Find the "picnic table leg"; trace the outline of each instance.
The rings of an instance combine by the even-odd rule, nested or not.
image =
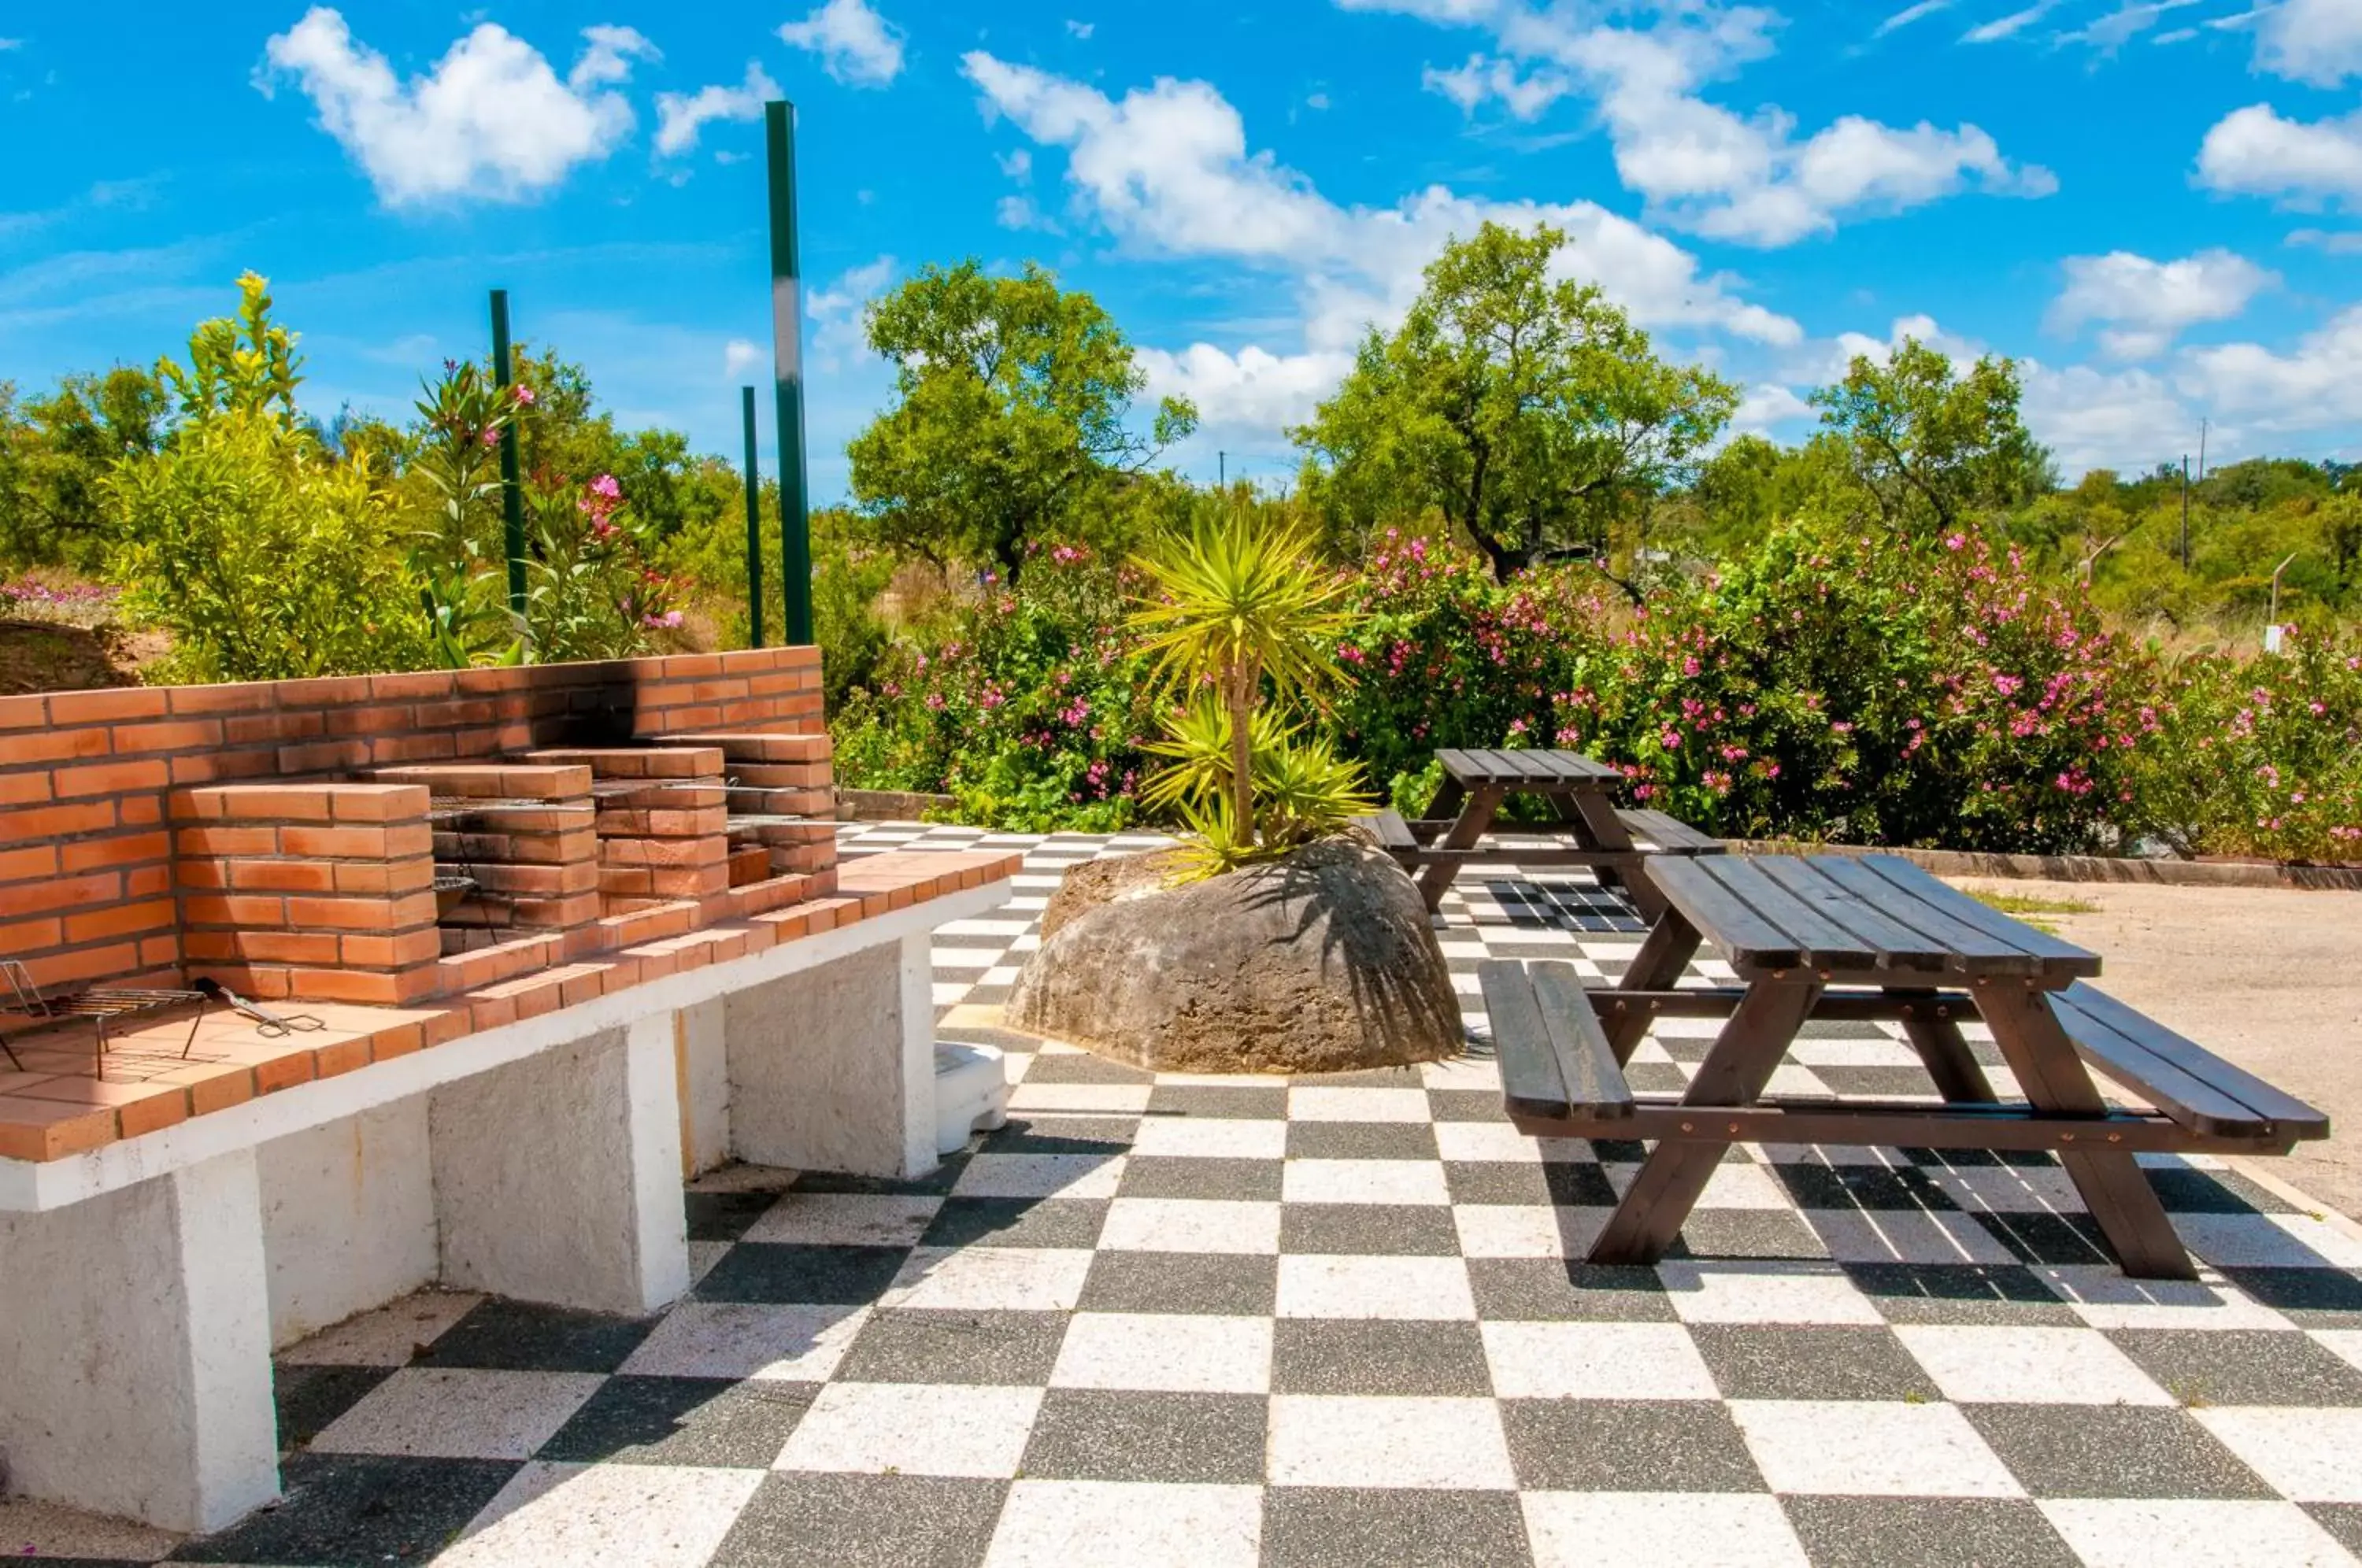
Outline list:
[[[1701,943],[1700,933],[1679,911],[1668,908],[1652,924],[1638,954],[1616,988],[1622,990],[1661,990],[1673,988]],[[1627,1066],[1652,1020],[1646,1009],[1635,1007],[1604,1015],[1600,1022],[1618,1066]]]
[[[1937,1015],[1932,990],[1886,987],[1885,995],[1912,1005],[1902,1021],[1905,1035],[1934,1083],[1948,1103],[1992,1104],[1997,1098],[1954,1018]]]
[[[2127,1276],[2186,1280],[2196,1279],[2195,1269],[2152,1186],[2130,1152],[2061,1148],[2059,1159]],[[2049,1007],[2047,994],[2031,988],[1998,981],[1975,988],[1977,1006],[2029,1102],[2039,1110],[2099,1115],[2106,1104]]]
[[[1601,881],[1619,888],[1645,920],[1655,921],[1663,913],[1667,902],[1641,870],[1642,853],[1636,848],[1628,829],[1617,814],[1613,800],[1604,790],[1581,790],[1561,797],[1562,801],[1571,803],[1573,812],[1568,819],[1580,846],[1619,856],[1615,862],[1596,867]],[[1562,814],[1566,814],[1567,805],[1561,805]]]
[[[1436,847],[1451,850],[1473,848],[1491,823],[1507,792],[1503,786],[1480,785],[1470,792],[1454,823]],[[1455,859],[1432,860],[1421,869],[1418,881],[1418,889],[1430,913],[1439,909],[1443,895],[1456,877],[1460,863]],[[1438,805],[1441,805],[1443,794],[1459,788],[1457,781],[1447,778],[1445,791],[1439,794]]]
[[[1430,801],[1424,814],[1426,821],[1455,817],[1461,810],[1467,791],[1457,778],[1446,773],[1436,793]]]
[[[1699,1109],[1698,1125],[1703,1132],[1715,1126],[1714,1109],[1749,1105],[1757,1099],[1823,990],[1817,980],[1807,977],[1756,981],[1725,1025],[1681,1102]],[[1659,1260],[1679,1232],[1733,1137],[1694,1141],[1659,1141],[1587,1253],[1594,1264],[1653,1264]]]

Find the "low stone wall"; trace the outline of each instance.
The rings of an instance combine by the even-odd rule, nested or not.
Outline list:
[[[2154,885],[2255,888],[2293,888],[2321,890],[2362,890],[2362,868],[2080,856],[2047,856],[1864,846],[1799,842],[1731,840],[1732,849],[1742,854],[1776,855],[1827,854],[1839,855],[1892,854],[1940,876],[2042,879],[2074,882],[2146,883]]]
[[[948,810],[957,803],[952,795],[903,791],[854,790],[839,788],[836,792],[836,815],[841,821],[882,822],[915,822],[924,820],[929,812]]]

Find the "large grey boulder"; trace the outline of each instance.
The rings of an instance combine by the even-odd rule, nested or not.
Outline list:
[[[1005,1011],[1014,1027],[1078,1043],[1106,1056],[1158,1071],[1314,1073],[1408,1064],[1458,1055],[1464,1039],[1457,1000],[1424,905],[1408,878],[1390,858],[1353,838],[1319,842],[1282,859],[1176,888],[1165,885],[1174,868],[1169,853],[1099,861],[1071,869],[1045,912],[1043,942],[1020,976]]]

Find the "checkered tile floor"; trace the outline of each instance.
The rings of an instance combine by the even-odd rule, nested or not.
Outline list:
[[[640,1568],[819,1564],[2094,1563],[2352,1563],[2362,1551],[2362,1242],[2225,1168],[2168,1159],[2152,1173],[2206,1275],[2196,1286],[2125,1281],[2050,1159],[1768,1147],[1733,1151],[1672,1257],[1655,1269],[1572,1266],[1636,1165],[1637,1145],[1533,1143],[1502,1121],[1472,971],[1485,955],[1567,956],[1612,979],[1638,944],[1636,922],[1580,880],[1543,887],[1504,869],[1453,900],[1443,938],[1477,1042],[1462,1061],[1299,1083],[1145,1075],[1063,1048],[1013,1056],[1012,1121],[917,1185],[726,1171],[689,1195],[697,1290],[661,1320],[623,1322],[461,1297],[421,1296],[297,1348],[281,1367],[288,1502],[176,1560],[256,1564],[626,1564]],[[1030,852],[1014,906],[941,933],[935,970],[949,1037],[1004,994],[1065,866],[1149,842],[877,826],[849,831],[844,849],[1019,843]],[[1879,1026],[1808,1026],[1783,1088],[1927,1093],[1906,1046]],[[1654,1036],[1635,1066],[1639,1088],[1677,1088],[1707,1043],[1703,1024]]]

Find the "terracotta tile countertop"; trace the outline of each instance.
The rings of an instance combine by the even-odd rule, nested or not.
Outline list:
[[[69,1027],[11,1037],[22,1072],[0,1057],[0,1158],[51,1162],[312,1081],[336,1077],[669,975],[721,962],[1010,878],[1021,863],[1018,853],[907,851],[867,856],[839,868],[837,894],[601,954],[594,959],[536,970],[427,1005],[406,1009],[319,1002],[270,1002],[271,1011],[316,1017],[324,1028],[270,1039],[249,1020],[228,1010],[208,1012],[197,1024],[193,1045],[187,1011],[112,1033],[102,1073],[94,1077],[91,1032]]]

